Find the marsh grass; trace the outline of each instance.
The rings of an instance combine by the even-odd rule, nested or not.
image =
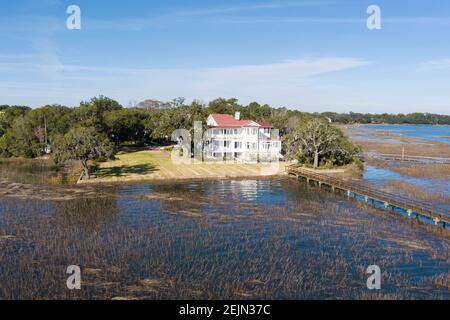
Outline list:
[[[448,230],[439,230],[357,202],[350,202],[337,195],[321,191],[291,180],[278,179],[262,181],[230,181],[160,185],[116,186],[109,191],[111,195],[94,198],[81,197],[64,201],[0,199],[0,299],[288,299],[331,299],[338,298],[371,299],[389,298],[398,299],[449,299],[447,280],[450,263],[447,255],[450,245]],[[369,293],[365,286],[367,266],[376,263],[383,270],[383,292]],[[72,292],[66,289],[66,267],[73,264],[82,266],[82,291]]]
[[[7,179],[16,183],[21,183],[45,185],[51,185],[72,184],[76,182],[79,174],[81,171],[81,165],[75,161],[69,162],[64,166],[58,166],[49,158],[32,159],[14,158],[6,159],[0,158],[0,178]]]
[[[392,161],[386,161],[373,159],[369,159],[368,162],[371,165],[395,171],[405,176],[417,178],[422,178],[438,180],[435,182],[438,183],[441,181],[450,181],[450,164],[443,164],[421,163],[412,163]]]
[[[450,206],[450,194],[447,192],[433,190],[429,191],[429,190],[421,186],[412,184],[397,180],[390,179],[385,181],[384,183],[386,190],[392,192],[402,194],[410,197],[410,198],[428,201],[435,204],[442,204]]]
[[[394,154],[401,155],[403,147],[405,148],[405,154],[412,156],[420,156],[439,157],[450,158],[450,151],[449,144],[444,142],[438,141],[423,140],[418,138],[408,137],[397,134],[375,130],[361,130],[357,131],[347,131],[351,139],[359,143],[363,148],[363,152],[374,152],[388,154]],[[391,138],[399,141],[400,142],[370,140],[359,137],[360,133],[382,138]]]

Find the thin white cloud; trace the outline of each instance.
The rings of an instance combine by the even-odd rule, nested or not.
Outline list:
[[[257,24],[259,23],[264,24],[268,23],[285,24],[303,24],[307,23],[332,24],[365,24],[367,19],[361,18],[344,18],[324,17],[292,16],[288,17],[266,16],[257,17],[253,16],[241,16],[237,17],[229,16],[230,17],[211,18],[203,20],[206,22],[212,23],[249,24]]]
[[[286,9],[298,7],[327,6],[339,3],[335,1],[313,0],[309,1],[275,1],[242,5],[226,6],[216,6],[196,8],[189,10],[184,9],[178,10],[174,10],[154,16],[110,20],[92,19],[88,18],[84,19],[86,28],[93,29],[107,30],[111,29],[120,30],[130,30],[135,31],[158,27],[169,24],[184,22],[209,22],[213,19],[217,21],[228,22],[226,19],[219,19],[226,17],[233,17],[233,14],[248,12],[271,11],[279,9]]]
[[[329,73],[343,71],[364,66],[371,63],[363,59],[340,57],[331,58],[318,58],[300,59],[269,64],[257,65],[247,65],[217,68],[171,69],[140,69],[97,67],[56,64],[43,65],[29,62],[0,64],[0,72],[5,75],[0,86],[0,96],[15,98],[11,103],[30,104],[34,106],[45,103],[55,103],[72,104],[99,94],[109,95],[125,103],[131,100],[137,100],[153,97],[168,100],[180,95],[190,99],[198,98],[208,100],[221,96],[233,96],[245,101],[259,100],[275,104],[283,104],[289,102],[299,101],[312,92],[311,86],[315,83],[315,76],[325,76]],[[28,74],[35,82],[22,83],[8,80],[8,74],[13,80],[16,74]],[[75,101],[64,97],[61,92],[66,92],[68,97],[73,97],[75,91],[78,95]],[[36,87],[33,83],[39,83],[39,91]]]
[[[189,15],[188,13],[168,14],[155,17],[107,20],[93,19],[85,19],[85,28],[91,30],[108,31],[112,30],[125,31],[142,31],[148,29],[160,28],[169,25],[177,23],[195,23],[218,24],[319,24],[332,24],[336,25],[343,24],[360,24],[365,26],[367,17],[343,17],[321,16],[280,16],[258,15],[240,15],[226,14],[227,10],[211,10],[210,14],[205,13],[200,13]],[[412,25],[421,25],[446,26],[450,25],[450,17],[390,17],[382,19],[383,25]],[[229,13],[234,13],[230,8]],[[222,14],[217,13],[222,12]]]
[[[382,22],[386,23],[407,24],[416,24],[437,25],[449,25],[450,23],[450,17],[446,16],[439,17],[437,16],[430,17],[424,16],[413,16],[409,17],[393,17],[383,18]]]
[[[206,18],[201,21],[210,23],[249,24],[264,24],[268,23],[285,24],[306,24],[310,23],[319,24],[360,24],[365,25],[367,20],[366,15],[359,18],[351,17],[309,16],[241,16],[233,16],[225,16],[210,18]],[[389,17],[381,19],[384,25],[397,24],[445,25],[450,25],[450,17]]]
[[[417,66],[416,70],[422,72],[429,71],[446,70],[450,70],[450,58],[446,59],[433,60],[422,62]]]
[[[334,1],[327,1],[314,0],[310,1],[277,1],[265,2],[241,5],[227,6],[218,6],[206,8],[201,8],[190,10],[185,10],[173,11],[166,15],[168,16],[202,16],[220,14],[232,13],[250,11],[255,11],[277,9],[282,9],[299,7],[322,6],[334,5],[338,2]]]

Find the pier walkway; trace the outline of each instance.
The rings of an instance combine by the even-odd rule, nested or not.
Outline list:
[[[368,203],[378,204],[387,209],[399,211],[406,214],[411,218],[421,218],[432,222],[445,228],[450,225],[450,213],[448,209],[434,206],[427,202],[413,199],[399,194],[386,192],[356,181],[347,181],[327,175],[318,173],[312,170],[295,166],[290,166],[285,169],[290,176],[294,176],[299,179],[302,178],[306,180],[308,184],[313,181],[320,186],[324,185],[330,187],[333,191],[338,190],[344,191],[348,197],[353,197],[361,199]]]

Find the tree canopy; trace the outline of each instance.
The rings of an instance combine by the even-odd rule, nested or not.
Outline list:
[[[95,128],[96,132],[107,138],[117,147],[127,144],[157,144],[170,141],[172,132],[177,129],[186,129],[192,132],[194,121],[200,121],[204,123],[208,115],[214,113],[233,114],[237,111],[241,112],[241,118],[259,121],[270,121],[279,130],[284,142],[283,150],[288,156],[291,152],[292,133],[299,130],[299,123],[305,123],[306,119],[316,118],[334,122],[347,124],[356,123],[397,123],[450,124],[450,116],[421,113],[415,113],[408,115],[396,115],[384,114],[378,115],[354,113],[340,114],[331,112],[311,114],[282,107],[278,108],[253,102],[246,105],[240,104],[236,98],[218,98],[206,104],[198,100],[188,103],[182,98],[178,98],[168,103],[152,102],[162,107],[125,108],[118,102],[105,96],[99,96],[83,102],[79,106],[71,108],[59,105],[47,105],[40,108],[33,109],[23,106],[0,105],[0,156],[5,157],[13,156],[20,157],[38,157],[45,153],[54,144],[56,137],[67,134],[71,129],[80,127]],[[350,143],[341,137],[340,145]],[[319,154],[319,159],[325,158]]]
[[[57,137],[54,142],[52,155],[56,163],[63,163],[69,160],[77,160],[81,161],[84,169],[84,175],[89,179],[90,176],[88,164],[88,160],[95,160],[112,158],[114,155],[114,146],[104,134],[99,133],[95,127],[77,127],[69,130],[67,134]]]
[[[291,159],[295,159],[304,164],[311,164],[316,168],[321,165],[340,166],[348,164],[354,161],[356,156],[361,149],[352,143],[343,133],[341,130],[331,125],[325,120],[317,118],[303,120],[300,124],[287,138],[287,142],[288,148],[287,157]]]

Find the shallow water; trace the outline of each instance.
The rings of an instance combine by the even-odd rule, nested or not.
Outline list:
[[[359,139],[367,140],[372,141],[380,141],[392,143],[403,143],[400,140],[391,138],[386,138],[375,136],[374,136],[367,134],[358,134],[354,136],[354,138]]]
[[[372,183],[376,185],[383,185],[385,181],[390,180],[399,180],[403,182],[414,184],[423,187],[425,187],[427,191],[432,192],[450,192],[450,181],[442,180],[444,181],[437,181],[432,179],[411,177],[403,175],[396,171],[384,168],[377,167],[365,164],[365,169],[362,176],[363,180]]]
[[[439,141],[443,142],[450,143],[450,125],[363,125],[359,127],[358,126],[357,130],[362,129],[375,130],[379,130],[385,132],[389,131],[395,134],[399,134],[407,137],[411,137],[431,141]],[[378,139],[382,141],[393,140],[389,138],[375,137],[372,136],[372,139]]]
[[[305,299],[362,298],[428,298],[449,299],[450,239],[447,231],[420,224],[390,212],[375,209],[291,179],[195,182],[166,185],[141,184],[101,187],[102,197],[55,201],[0,198],[0,299],[70,298],[77,299],[93,299],[121,297],[148,299],[214,298],[223,299],[274,298]],[[375,292],[365,289],[366,278],[365,269],[372,264],[378,264],[383,272],[382,291]],[[82,291],[72,292],[66,288],[66,267],[74,264],[82,267]]]

